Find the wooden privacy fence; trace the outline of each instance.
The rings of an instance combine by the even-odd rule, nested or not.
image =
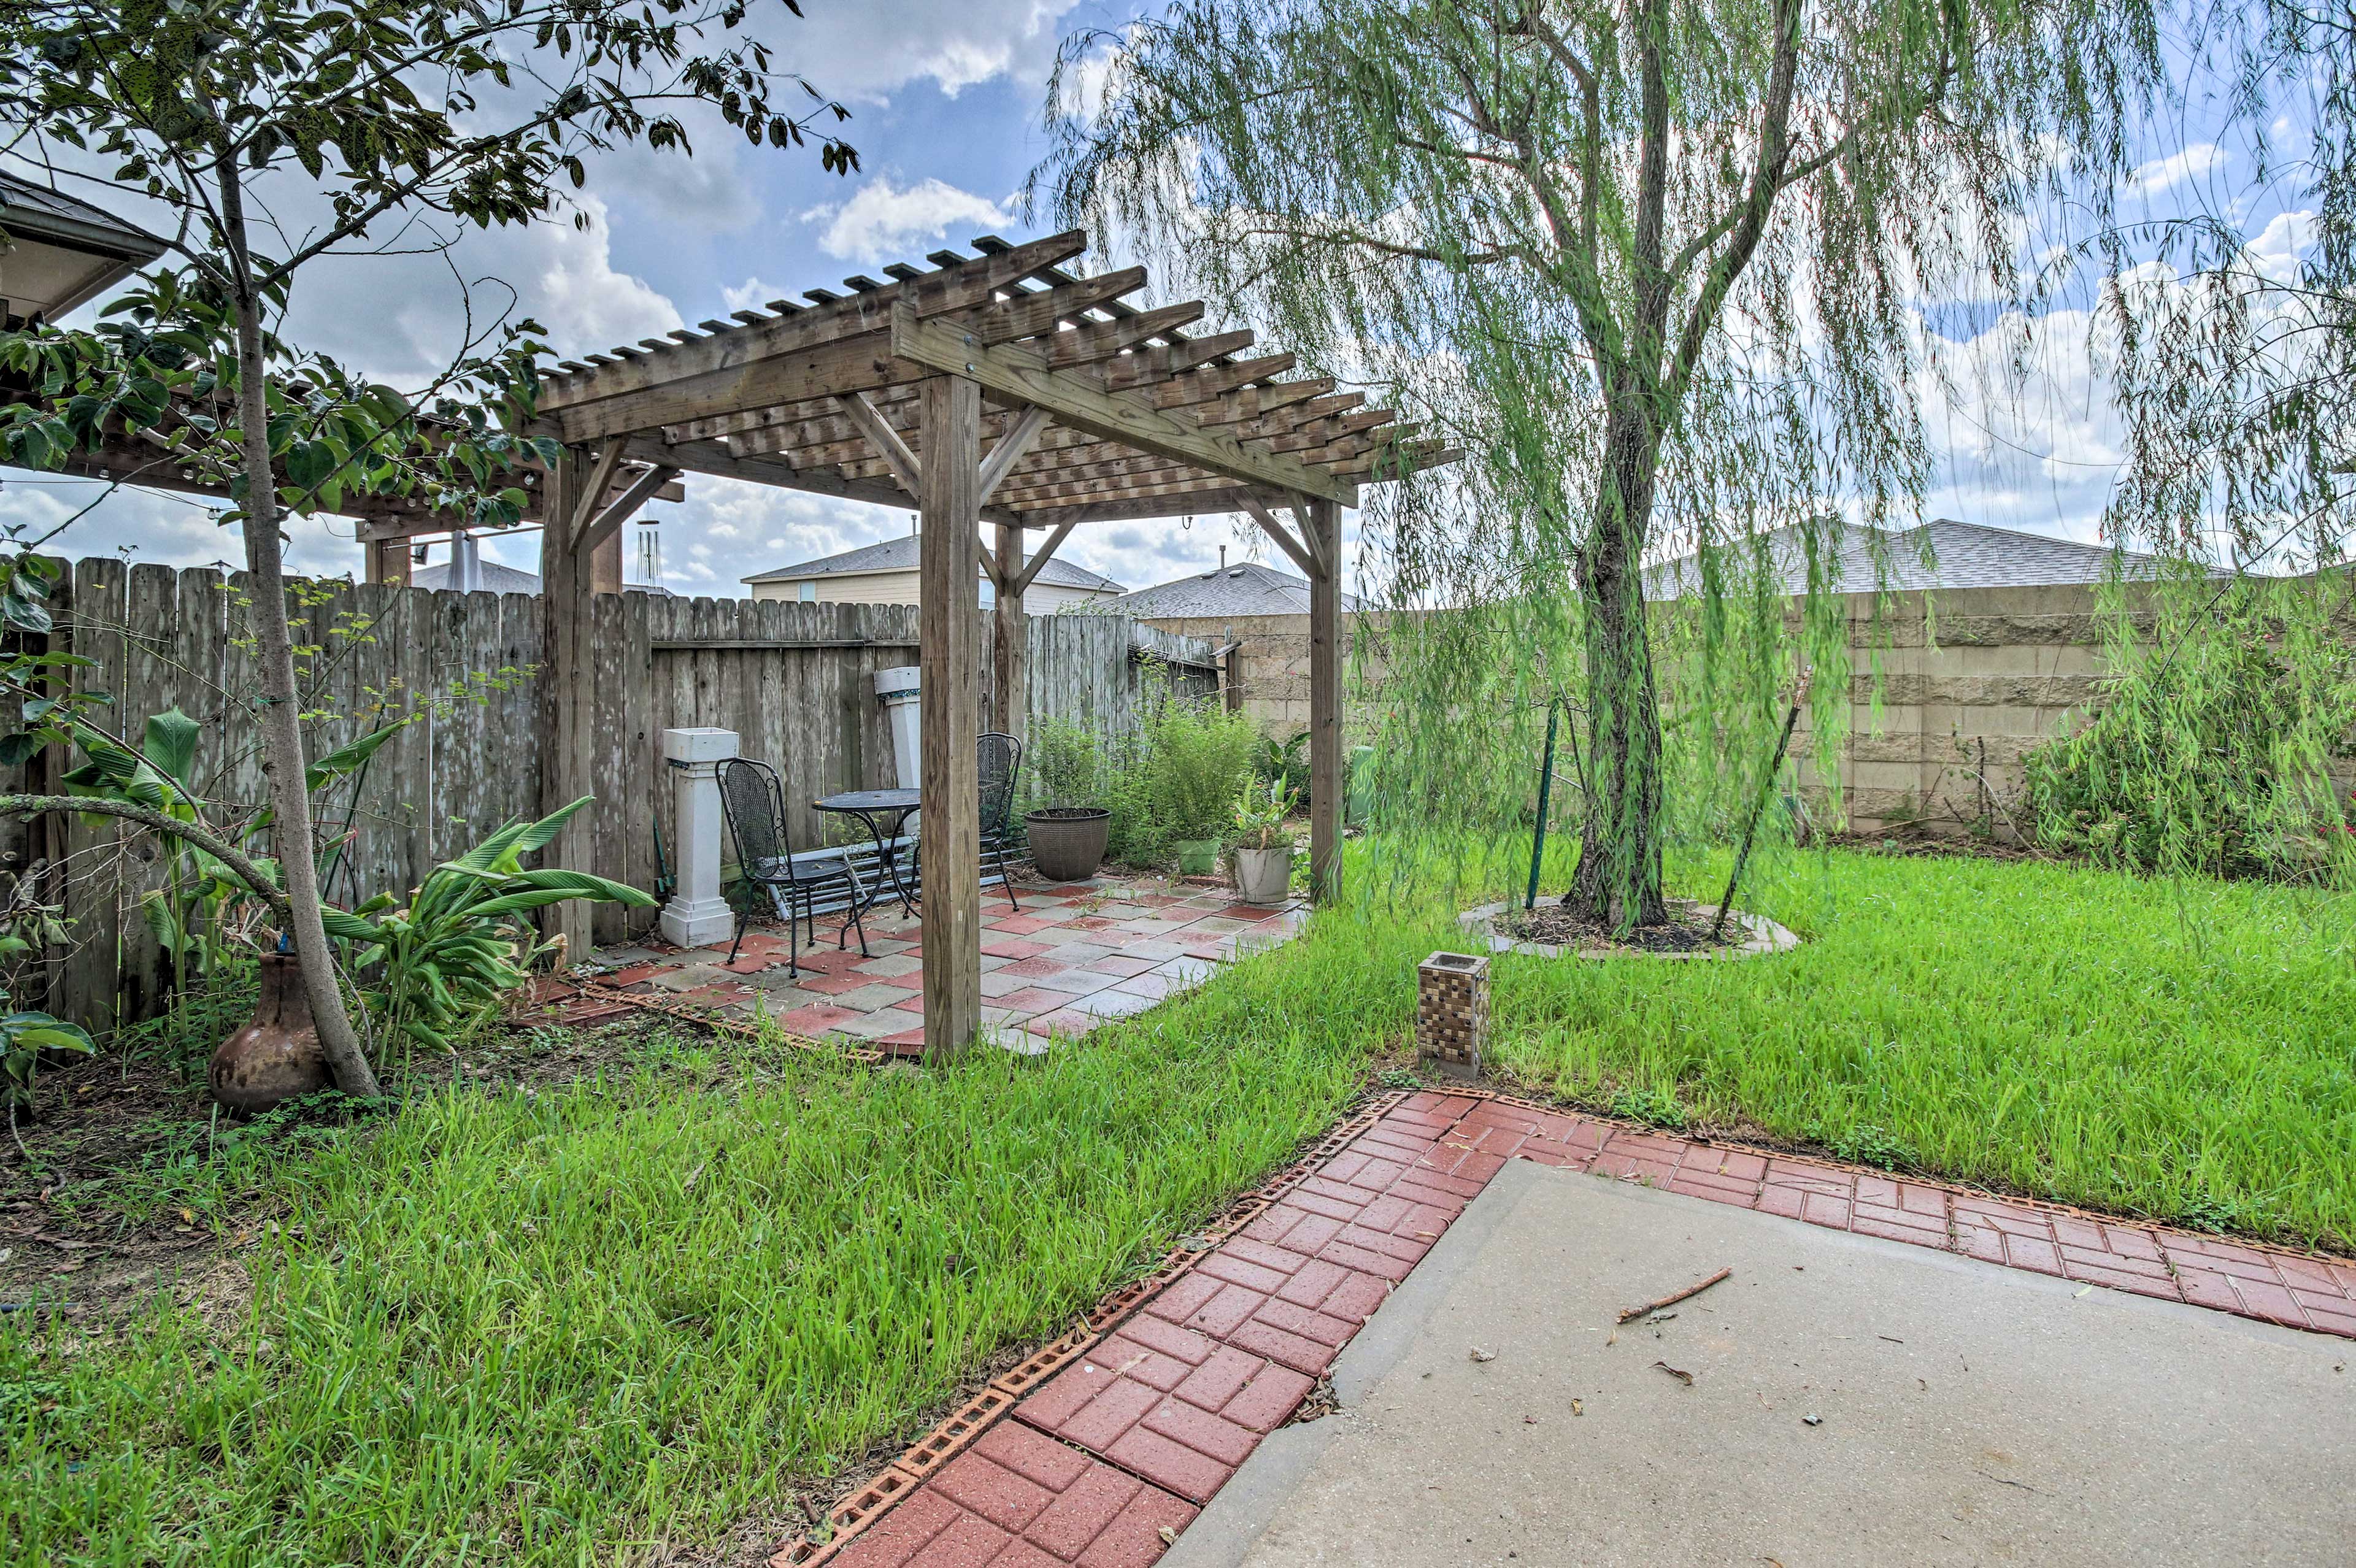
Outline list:
[[[675,837],[660,731],[701,726],[736,731],[743,752],[779,767],[798,848],[819,842],[817,795],[894,782],[889,721],[873,689],[874,671],[916,662],[915,606],[668,598],[631,592],[594,598],[594,657],[570,696],[588,722],[595,751],[588,869],[654,891]],[[349,837],[328,893],[338,904],[409,888],[507,820],[541,810],[541,614],[538,597],[330,582],[296,583],[289,594],[313,758],[393,720],[409,720],[354,779],[319,795],[321,825]],[[91,659],[71,684],[112,698],[95,718],[135,746],[146,717],[177,706],[203,727],[196,761],[198,792],[230,817],[259,805],[263,797],[244,576],[100,560],[77,561],[59,586],[48,648]],[[144,829],[54,817],[0,824],[0,866],[19,876],[42,866],[41,895],[72,921],[72,948],[18,982],[17,1007],[40,1005],[99,1029],[155,1015],[169,997],[173,968],[139,908],[163,880],[165,858]],[[1027,620],[1027,722],[1069,718],[1108,736],[1136,725],[1146,656],[1165,662],[1182,690],[1214,689],[1209,645],[1108,616],[1061,615]],[[42,755],[0,775],[6,790],[48,790],[79,758]],[[655,912],[599,906],[594,930],[601,942],[644,931]],[[984,673],[984,722],[1001,723],[986,642],[974,652]]]

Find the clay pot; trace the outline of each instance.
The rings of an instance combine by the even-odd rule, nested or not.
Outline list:
[[[253,1019],[223,1040],[211,1059],[209,1076],[212,1096],[224,1108],[248,1114],[269,1110],[286,1101],[324,1091],[332,1079],[307,1002],[298,962],[292,955],[266,955],[260,959],[260,993]]]
[[[1056,881],[1081,881],[1096,874],[1108,847],[1110,812],[1101,808],[1048,808],[1028,812],[1025,816],[1026,835],[1034,865],[1043,876]]]

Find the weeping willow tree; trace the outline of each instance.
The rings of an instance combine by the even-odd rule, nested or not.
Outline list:
[[[1327,370],[1393,392],[1468,452],[1462,473],[1371,519],[1386,600],[1432,613],[1393,620],[1392,709],[1408,719],[1398,742],[1430,791],[1419,821],[1474,807],[1482,752],[1548,699],[1573,704],[1582,847],[1567,901],[1619,927],[1664,919],[1661,855],[1668,776],[1656,618],[1647,611],[1646,569],[1676,551],[1703,688],[1730,683],[1759,712],[1811,645],[1830,652],[1842,606],[1821,590],[1843,526],[1912,522],[1931,462],[1916,413],[1917,377],[1936,372],[1921,303],[1963,280],[1975,298],[2014,292],[2016,219],[2030,202],[2067,189],[2100,201],[2125,154],[2120,130],[2159,77],[2157,35],[2140,0],[1892,0],[1870,6],[1751,0],[1183,0],[1160,19],[1067,41],[1049,104],[1054,148],[1032,188],[1062,216],[1124,234],[1225,306],[1260,319]],[[1820,741],[1847,701],[1846,670],[1815,682]],[[1808,579],[1794,639],[1781,585],[1794,570]]]
[[[2346,562],[2356,528],[2356,9],[2263,0],[2203,13],[2188,39],[2189,76],[2214,84],[2229,120],[2214,135],[2245,133],[2247,172],[2223,189],[2193,183],[2187,209],[2162,219],[2104,225],[2074,248],[2082,267],[2052,272],[2050,293],[2095,287],[2100,303],[2089,315],[2113,370],[2113,397],[2126,425],[2126,462],[2104,523],[2111,537],[2206,566],[2261,566],[2321,572]]]
[[[2045,845],[2142,872],[2285,878],[2356,888],[2356,582],[2349,549],[2356,532],[2356,10],[2255,0],[2197,10],[2180,28],[2178,99],[2204,106],[2203,148],[2217,176],[2169,184],[2170,211],[2094,226],[2040,281],[2046,298],[2083,308],[2094,363],[2108,365],[2124,457],[2103,524],[2109,539],[2161,560],[2100,595],[2108,674],[2083,727],[2029,757],[2026,811]]]

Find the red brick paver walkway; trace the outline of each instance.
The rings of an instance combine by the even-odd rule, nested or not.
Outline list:
[[[1384,1101],[1341,1129],[1319,1153],[1234,1211],[1215,1246],[1170,1262],[1153,1279],[1108,1297],[1086,1331],[1047,1349],[912,1451],[855,1505],[838,1510],[839,1534],[825,1546],[792,1545],[772,1560],[776,1568],[830,1562],[840,1568],[1141,1568],[1154,1562],[1268,1434],[1285,1422],[1347,1342],[1505,1163],[1515,1157],[1664,1188],[1693,1197],[2306,1329],[2356,1338],[2356,1263],[2266,1248],[1638,1129],[1482,1093],[1424,1093]]]

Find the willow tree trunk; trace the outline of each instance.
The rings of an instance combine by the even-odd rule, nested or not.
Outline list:
[[[273,817],[273,842],[287,901],[289,925],[310,1010],[337,1085],[348,1094],[374,1098],[380,1091],[344,1004],[334,958],[324,930],[285,592],[273,462],[269,442],[261,295],[243,224],[241,175],[226,157],[220,167],[220,215],[230,272],[230,292],[236,314],[240,418],[246,479],[242,528],[252,583],[252,617],[261,694],[262,766]]]
[[[1563,901],[1622,930],[1665,920],[1659,829],[1662,803],[1662,741],[1644,595],[1642,557],[1657,478],[1658,443],[1639,418],[1621,416],[1609,421],[1594,519],[1577,563],[1583,606],[1590,743],[1581,850],[1572,885]]]

